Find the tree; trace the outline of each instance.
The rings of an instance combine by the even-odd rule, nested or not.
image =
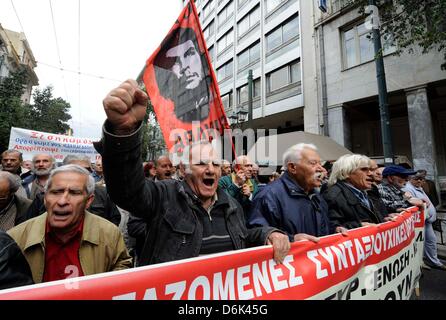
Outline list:
[[[49,86],[41,90],[37,88],[33,95],[33,104],[29,106],[28,113],[29,117],[25,126],[26,128],[34,130],[47,132],[57,134],[64,134],[70,127],[66,122],[71,119],[71,115],[68,112],[71,107],[70,104],[61,98],[53,98],[52,87]]]
[[[24,86],[27,81],[27,76],[25,70],[21,70],[10,74],[9,77],[4,78],[0,85],[0,152],[2,152],[8,148],[10,132],[12,126],[18,127],[22,127],[25,118],[26,110],[22,103],[21,98],[24,90]]]
[[[398,46],[400,53],[406,50],[413,54],[417,45],[422,49],[423,54],[435,50],[444,54],[444,61],[440,68],[446,71],[446,0],[375,0],[379,10],[379,15],[381,23],[381,33],[389,35],[392,42]],[[364,13],[364,8],[369,5],[369,0],[349,0],[360,7],[360,13]]]

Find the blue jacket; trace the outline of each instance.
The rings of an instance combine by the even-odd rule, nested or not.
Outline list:
[[[291,177],[286,171],[279,179],[268,185],[254,198],[249,218],[249,226],[271,226],[280,229],[288,234],[291,241],[296,233],[304,233],[316,236],[323,236],[329,234],[328,208],[327,204],[320,194],[314,191],[307,195],[299,185]]]

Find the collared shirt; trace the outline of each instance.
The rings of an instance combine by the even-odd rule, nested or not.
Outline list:
[[[367,195],[366,192],[360,190],[355,187],[351,184],[347,182],[343,181],[343,182],[361,202],[361,203],[369,209],[371,209],[369,200]]]
[[[45,240],[45,265],[43,278],[43,282],[45,282],[65,279],[68,277],[75,277],[84,275],[80,262],[79,255],[79,251],[83,230],[84,218],[79,225],[73,232],[72,236],[68,241],[64,243],[59,239],[51,228],[48,222],[46,223]]]
[[[399,208],[407,208],[411,206],[409,202],[404,199],[404,192],[393,185],[389,184],[385,179],[381,184],[377,185],[381,198],[385,205],[389,213],[394,212]]]

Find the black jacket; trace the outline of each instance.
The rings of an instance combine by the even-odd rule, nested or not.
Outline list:
[[[353,193],[344,183],[338,182],[330,187],[324,192],[323,196],[328,205],[330,223],[332,233],[338,226],[342,226],[348,229],[351,229],[361,227],[361,222],[378,223],[383,222],[383,215],[374,207],[373,203],[370,203],[371,209],[367,208]]]
[[[12,238],[4,231],[0,230],[0,290],[21,286],[34,284],[30,268],[21,250]]]
[[[96,185],[94,192],[94,199],[91,205],[87,210],[90,212],[110,221],[111,222],[116,225],[119,226],[121,219],[121,215],[118,208],[116,206],[111,200],[107,192],[105,187]],[[36,197],[31,204],[27,212],[26,216],[26,220],[36,217],[41,214],[43,214],[46,210],[44,203],[44,193],[36,194]]]
[[[102,156],[105,180],[111,197],[116,204],[136,216],[146,220],[148,227],[146,238],[139,261],[140,265],[152,264],[194,257],[199,255],[202,243],[203,227],[199,216],[204,210],[198,197],[191,191],[186,182],[173,180],[164,180],[156,183],[145,179],[142,164],[140,148],[141,144],[141,130],[139,129],[131,135],[118,137],[108,133],[106,121],[101,142],[95,143],[95,147]],[[235,249],[241,249],[249,246],[262,245],[266,243],[267,236],[278,229],[267,227],[261,227],[250,229],[246,228],[243,210],[237,201],[218,188],[218,200],[212,208],[211,217],[216,210],[223,211],[226,221],[227,229]]]

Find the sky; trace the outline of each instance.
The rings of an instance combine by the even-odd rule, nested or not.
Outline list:
[[[98,139],[101,135],[101,127],[105,119],[102,102],[108,92],[127,79],[135,79],[144,66],[145,62],[161,42],[172,26],[182,10],[182,0],[7,0],[0,0],[0,22],[3,28],[19,32],[24,31],[38,65],[35,70],[39,80],[39,89],[50,85],[54,87],[53,95],[64,99],[71,104],[70,113],[73,119],[68,122],[74,131],[74,136]],[[77,74],[80,69],[81,75]]]

